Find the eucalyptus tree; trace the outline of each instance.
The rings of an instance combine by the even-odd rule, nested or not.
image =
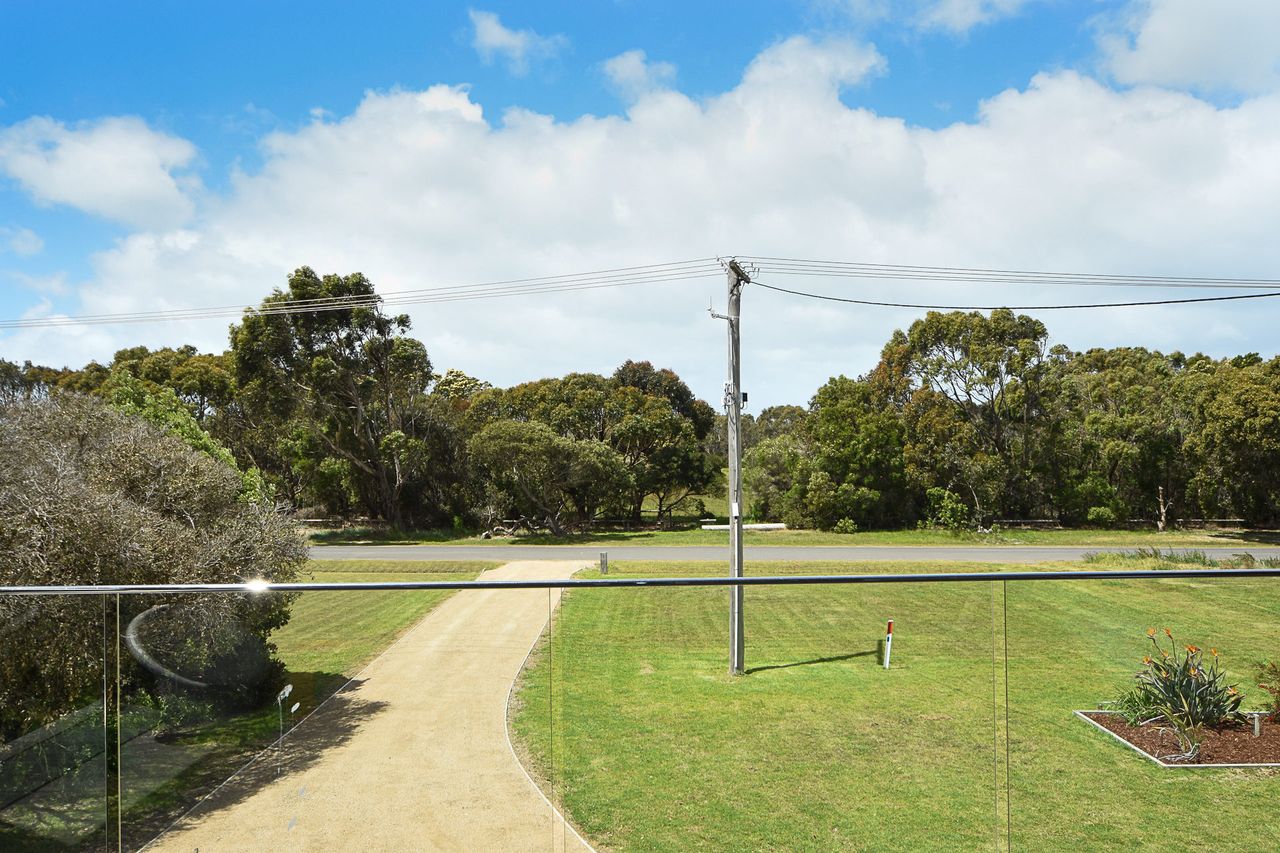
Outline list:
[[[628,474],[621,458],[605,443],[592,438],[576,439],[560,435],[543,423],[503,419],[490,422],[469,440],[470,455],[487,480],[511,498],[519,512],[544,524],[553,534],[562,535],[571,520],[590,521],[609,500],[628,487]]]
[[[277,290],[231,330],[231,356],[246,435],[262,448],[276,474],[286,477],[312,471],[327,463],[330,470],[340,470],[356,504],[370,515],[398,526],[431,520],[436,508],[422,504],[421,496],[431,473],[431,446],[424,438],[434,412],[426,403],[433,374],[424,344],[408,335],[409,316],[383,314],[372,283],[361,274],[319,276],[306,266],[291,274],[286,291]],[[309,300],[358,302],[354,307],[320,311],[279,311],[280,306]]]

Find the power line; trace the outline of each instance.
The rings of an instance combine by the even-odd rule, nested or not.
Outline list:
[[[228,306],[21,319],[0,322],[0,329],[11,329],[240,318],[248,313],[266,316],[465,301],[581,291],[704,279],[723,274],[718,259],[705,258],[566,274],[404,290],[384,295],[363,295],[275,301],[259,306]],[[881,301],[829,296],[754,282],[766,288],[798,296],[872,306],[946,310],[992,310],[998,307],[1012,307],[1016,310],[1058,310],[1204,303],[1276,296],[1280,279],[1129,275],[868,263],[743,255],[744,262],[769,275],[925,282],[1151,288],[1220,288],[1270,291],[1251,295],[1189,299],[1030,306],[953,306]]]
[[[766,289],[807,298],[868,306],[936,310],[966,310],[989,311],[1002,309],[1024,311],[1087,309],[1154,306],[1219,302],[1280,297],[1280,291],[1194,298],[1103,303],[1014,306],[1010,305],[938,305],[881,301],[847,298],[783,288],[753,279],[752,283]]]
[[[931,266],[814,260],[760,256],[744,256],[744,260],[753,262],[763,272],[794,276],[839,277],[898,280],[941,281],[968,283],[1069,285],[1076,286],[1190,288],[1280,289],[1280,279],[1192,276],[1167,276],[1062,272],[965,267]]]
[[[30,318],[0,322],[0,329],[7,329],[213,319],[218,318],[237,318],[246,313],[264,315],[294,314],[400,305],[440,303],[536,294],[567,292],[690,280],[722,275],[721,267],[714,259],[707,259],[637,266],[570,274],[398,291],[384,296],[358,295],[272,302],[258,307],[229,306],[57,317]]]

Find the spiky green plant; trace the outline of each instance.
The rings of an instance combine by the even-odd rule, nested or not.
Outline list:
[[[1193,644],[1185,644],[1180,650],[1169,628],[1162,631],[1170,644],[1168,651],[1162,646],[1155,627],[1146,631],[1155,653],[1142,657],[1143,669],[1135,675],[1135,684],[1112,703],[1129,723],[1136,725],[1163,720],[1177,736],[1182,753],[1171,758],[1191,760],[1198,756],[1204,727],[1245,720],[1245,715],[1238,710],[1245,696],[1236,686],[1227,684],[1216,649],[1208,649],[1209,659],[1206,665],[1204,650]]]

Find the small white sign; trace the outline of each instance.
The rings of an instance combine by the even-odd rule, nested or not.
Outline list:
[[[731,502],[731,516],[736,519],[740,514],[738,502]]]

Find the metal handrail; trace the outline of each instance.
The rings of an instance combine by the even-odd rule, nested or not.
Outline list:
[[[0,595],[92,595],[117,594],[232,593],[262,594],[269,592],[410,590],[521,589],[567,589],[590,588],[804,585],[1010,581],[1062,581],[1190,578],[1280,578],[1280,568],[1242,569],[1203,568],[1179,570],[1115,570],[1040,572],[909,573],[840,575],[804,575],[729,577],[630,578],[520,580],[415,581],[351,583],[285,583],[251,582],[231,584],[182,584],[69,586],[0,586]]]

